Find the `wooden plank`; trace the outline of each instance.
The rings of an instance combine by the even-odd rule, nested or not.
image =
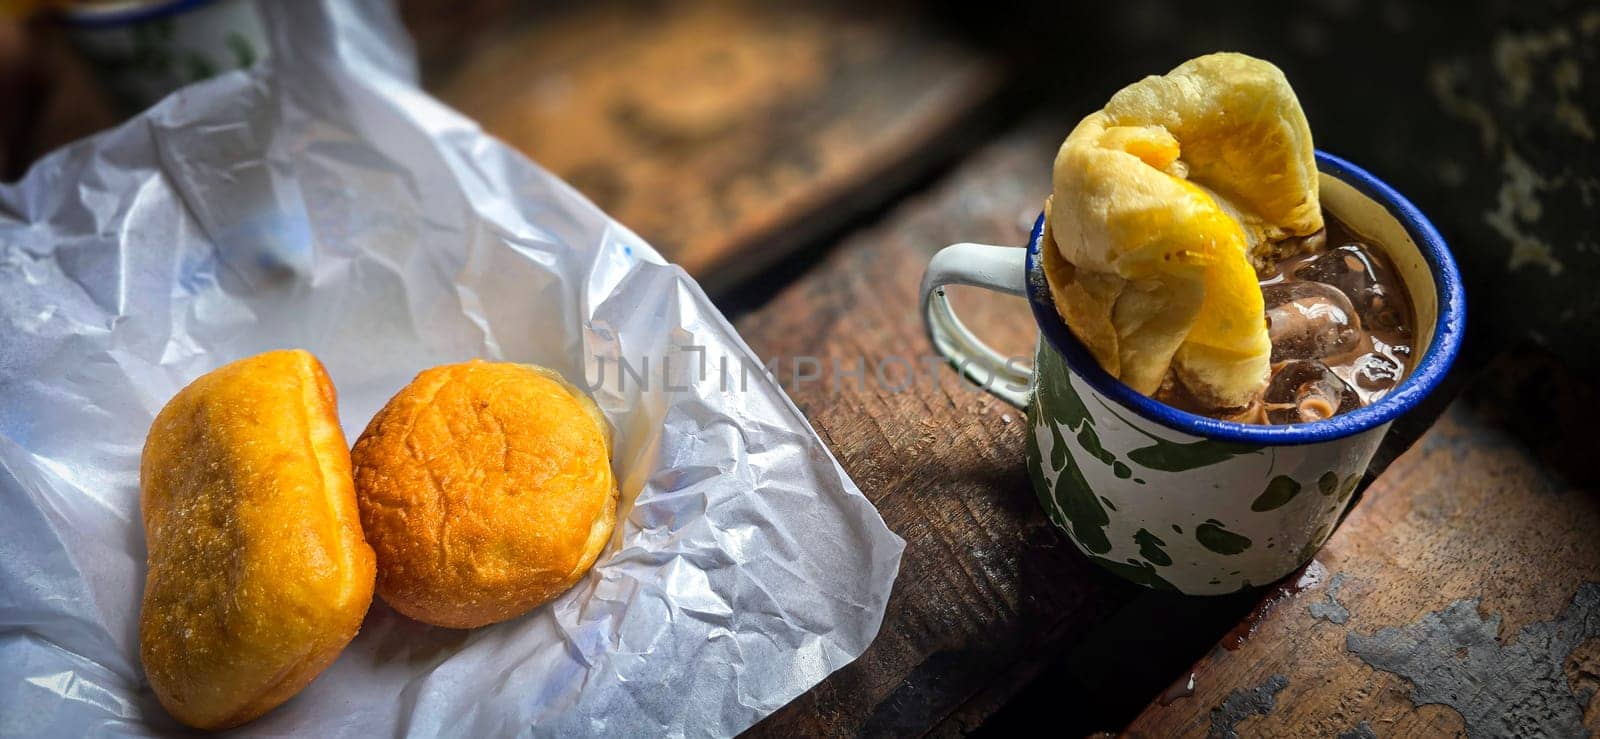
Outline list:
[[[778,373],[793,398],[891,526],[908,544],[883,627],[866,654],[757,726],[755,735],[917,734],[954,710],[992,680],[1019,680],[1012,670],[1026,655],[1072,639],[1138,592],[1085,561],[1042,515],[1021,466],[1024,419],[1017,410],[964,385],[943,365],[930,372],[920,362],[931,353],[915,311],[922,268],[935,250],[954,241],[1023,244],[1048,188],[1049,159],[1065,129],[1056,122],[1030,127],[985,149],[934,191],[904,204],[881,224],[849,239],[821,265],[735,325],[761,357],[779,357]],[[1036,332],[1020,299],[965,293],[953,296],[961,310],[1004,352],[1027,352]],[[831,375],[834,360],[847,370],[860,360],[871,374],[880,364],[896,372],[889,357],[909,359],[918,371],[914,385],[900,392],[872,379],[793,382],[789,361],[796,357],[816,357]]]
[[[1594,465],[1597,438],[1592,426],[1600,407],[1595,390],[1547,355],[1520,352],[1497,362],[1413,449],[1394,463],[1296,583],[1279,589],[1244,623],[1178,680],[1185,686],[1193,675],[1193,695],[1181,687],[1155,700],[1127,730],[1129,736],[1409,735],[1580,735],[1600,731],[1600,480]]]
[[[407,9],[421,36],[425,65],[430,87],[447,101],[570,182],[697,277],[713,293],[735,285],[820,235],[884,203],[907,179],[939,162],[939,152],[996,97],[1002,77],[998,66],[902,9],[867,9],[846,5],[707,2],[601,3],[537,16],[521,31],[517,14],[468,5],[472,26],[514,30],[469,37],[459,21],[431,29],[437,3],[412,2]],[[468,57],[458,59],[464,37],[478,42]]]
[[[495,0],[407,0],[400,8],[416,40],[427,88],[571,183],[698,278],[712,294],[724,292],[797,250],[888,202],[908,184],[963,150],[1003,87],[1002,66],[910,14],[910,9],[702,1],[668,4],[615,2],[539,10]],[[0,117],[0,177],[14,177],[47,151],[117,123],[124,116],[111,106],[83,63],[52,27],[0,41],[0,52],[28,61],[28,75],[5,74],[0,82],[22,109]]]

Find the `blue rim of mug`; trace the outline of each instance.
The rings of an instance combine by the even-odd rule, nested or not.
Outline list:
[[[123,3],[109,4],[103,7],[81,6],[62,9],[57,13],[64,24],[78,28],[95,29],[130,25],[171,16],[213,3],[218,0],[157,0],[149,2],[128,1]]]
[[[1465,296],[1458,268],[1446,244],[1432,223],[1406,198],[1372,174],[1343,159],[1319,150],[1315,153],[1319,171],[1337,178],[1385,207],[1400,222],[1420,250],[1436,285],[1438,311],[1432,339],[1425,353],[1395,390],[1368,406],[1321,421],[1287,425],[1260,425],[1225,421],[1182,411],[1135,391],[1106,372],[1059,317],[1039,259],[1044,218],[1042,212],[1031,233],[1025,261],[1025,275],[1029,302],[1042,335],[1063,358],[1069,370],[1105,397],[1151,421],[1194,436],[1229,442],[1276,446],[1318,443],[1344,438],[1384,425],[1415,407],[1441,383],[1456,358],[1465,329]]]

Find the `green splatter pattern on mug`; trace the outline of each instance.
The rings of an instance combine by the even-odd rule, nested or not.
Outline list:
[[[1354,491],[1387,426],[1379,426],[1340,443],[1266,447],[1192,437],[1163,426],[1113,404],[1067,370],[1060,356],[1042,340],[1035,354],[1035,386],[1028,412],[1031,431],[1026,448],[1028,475],[1047,514],[1090,559],[1118,575],[1148,586],[1194,594],[1222,594],[1272,582],[1305,563],[1328,537]]]

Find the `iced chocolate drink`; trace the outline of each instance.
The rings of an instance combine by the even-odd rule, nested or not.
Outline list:
[[[1107,373],[1139,392],[1185,410],[1232,421],[1279,424],[1316,422],[1376,401],[1395,387],[1410,365],[1413,318],[1408,294],[1381,247],[1324,213],[1310,126],[1285,76],[1272,64],[1240,54],[1217,53],[1190,60],[1165,75],[1147,77],[1121,90],[1072,129],[1055,158],[1042,242],[1044,273],[1061,319]]]
[[[1325,214],[1325,231],[1303,240],[1298,252],[1281,257],[1258,273],[1271,347],[1271,376],[1259,399],[1241,408],[1209,408],[1186,390],[1173,372],[1154,397],[1179,409],[1241,422],[1276,424],[1306,423],[1327,418],[1374,402],[1396,387],[1411,365],[1414,317],[1408,293],[1380,244],[1352,232],[1345,224]]]

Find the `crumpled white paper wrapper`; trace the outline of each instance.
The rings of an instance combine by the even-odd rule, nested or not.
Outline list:
[[[228,361],[277,347],[305,347],[321,357],[338,387],[343,427],[352,442],[381,404],[422,368],[479,356],[545,364],[594,390],[615,431],[615,461],[625,505],[615,537],[591,574],[559,600],[515,621],[470,631],[430,628],[374,603],[362,631],[336,663],[293,700],[238,730],[242,734],[319,736],[556,734],[729,735],[748,727],[859,655],[877,632],[903,547],[773,381],[754,368],[759,362],[690,278],[567,186],[417,89],[408,43],[387,6],[326,0],[319,3],[264,3],[274,55],[255,68],[186,88],[124,126],[53,153],[14,186],[0,186],[0,735],[63,736],[165,733],[176,729],[147,686],[136,654],[145,549],[138,506],[138,464],[145,433],[156,411],[189,380]],[[649,388],[615,379],[622,360],[648,369]]]

